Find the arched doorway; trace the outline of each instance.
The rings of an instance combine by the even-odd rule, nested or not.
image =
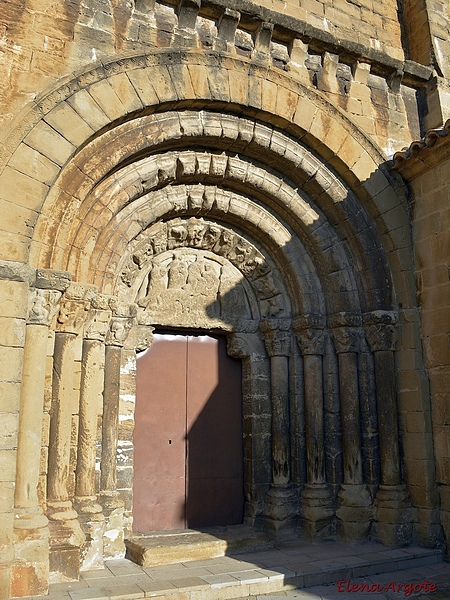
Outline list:
[[[244,504],[241,371],[240,361],[227,355],[224,336],[173,334],[155,334],[152,346],[137,357],[136,405],[134,437],[133,529],[137,532],[242,524]]]

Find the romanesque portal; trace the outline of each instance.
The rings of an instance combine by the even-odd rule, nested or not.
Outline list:
[[[410,361],[411,341],[420,338],[406,190],[398,177],[387,169],[384,156],[362,131],[298,73],[294,78],[266,62],[258,64],[246,56],[222,57],[188,51],[159,50],[150,55],[136,56],[86,70],[41,98],[17,129],[17,155],[11,152],[9,169],[14,170],[31,147],[51,155],[51,168],[43,159],[32,188],[24,188],[24,203],[36,197],[36,220],[29,238],[18,232],[14,258],[1,271],[21,303],[25,329],[14,505],[15,557],[11,567],[14,595],[44,592],[50,579],[76,579],[80,570],[99,567],[105,558],[124,554],[124,538],[137,530],[156,526],[139,508],[140,464],[133,474],[135,441],[136,364],[161,333],[222,339],[222,354],[238,364],[240,404],[227,426],[239,434],[230,447],[238,449],[239,483],[230,493],[240,507],[231,521],[244,523],[275,537],[300,536],[310,540],[339,539],[350,542],[371,538],[395,547],[416,540],[432,546],[442,535],[432,490],[410,484],[415,477],[431,478],[430,446],[403,450],[399,439],[398,406],[406,413],[412,396],[417,413],[427,408],[427,391],[418,350]],[[107,118],[88,98],[110,106]],[[38,558],[31,565],[27,553],[32,546]],[[355,72],[361,78],[366,66],[356,65]],[[151,403],[152,377],[146,383]],[[261,40],[270,30],[261,26]]]

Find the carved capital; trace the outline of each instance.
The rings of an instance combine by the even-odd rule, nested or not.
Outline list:
[[[84,335],[85,339],[93,340],[104,341],[109,327],[109,323],[112,315],[112,311],[110,308],[110,297],[105,295],[98,294],[92,299],[91,308],[88,312],[86,323],[85,322]]]
[[[302,355],[324,355],[326,346],[327,334],[323,329],[318,329],[308,328],[297,332],[296,333],[296,338]]]
[[[367,326],[365,330],[367,340],[373,352],[382,351],[394,351],[396,343],[398,339],[398,333],[396,327],[392,324],[379,323]]]
[[[134,325],[137,313],[137,308],[135,304],[127,304],[118,302],[115,298],[110,304],[112,304],[113,312],[113,317],[110,321],[109,328],[106,337],[106,344],[122,347],[124,344],[133,325]]]
[[[61,307],[57,318],[56,331],[61,332],[78,334],[82,328],[88,315],[91,302],[97,291],[96,286],[72,283],[66,291],[61,301]]]
[[[362,331],[358,328],[348,327],[339,327],[332,330],[332,334],[335,347],[337,353],[347,353],[358,352],[360,348],[361,336]]]
[[[251,353],[250,346],[247,335],[238,333],[235,333],[227,336],[227,354],[235,358],[240,358],[240,359],[248,357]]]
[[[86,320],[89,308],[89,303],[75,300],[62,299],[61,305],[57,319],[56,328],[57,332],[71,333],[78,334],[81,330]]]
[[[146,325],[137,325],[135,328],[136,342],[135,340],[136,351],[140,352],[146,350],[152,345],[154,337],[153,335],[154,327]]]
[[[59,303],[61,296],[61,292],[57,291],[38,289],[34,288],[30,290],[29,301],[28,324],[33,324],[49,326],[57,312],[59,307]]]
[[[291,349],[291,321],[284,319],[266,319],[260,322],[260,328],[263,334],[265,344],[267,352],[270,357],[279,356],[289,356]]]

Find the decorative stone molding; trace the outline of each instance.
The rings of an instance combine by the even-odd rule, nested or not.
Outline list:
[[[0,260],[0,279],[5,279],[13,281],[26,282],[33,284],[35,281],[36,271],[29,266],[24,264],[24,263],[13,261]]]
[[[47,269],[36,269],[36,278],[34,284],[35,287],[43,289],[50,289],[65,292],[71,284],[71,273],[64,271],[58,271]]]
[[[70,284],[71,274],[65,271],[57,271],[49,269],[35,269],[23,263],[14,261],[0,260],[0,279],[7,279],[13,281],[27,282],[35,288],[44,289],[51,289],[57,291],[64,292]]]

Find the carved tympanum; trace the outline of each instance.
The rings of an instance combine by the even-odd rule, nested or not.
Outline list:
[[[127,288],[136,288],[136,281],[142,281],[143,273],[148,273],[140,287],[138,294],[138,303],[145,308],[152,309],[152,299],[165,290],[189,290],[211,298],[212,305],[209,310],[211,318],[222,316],[223,306],[213,306],[217,299],[217,292],[224,297],[225,289],[229,299],[226,305],[233,305],[235,316],[238,314],[235,309],[243,310],[242,291],[238,286],[235,293],[235,298],[231,299],[232,290],[236,283],[236,275],[231,276],[232,270],[219,269],[216,265],[223,264],[211,258],[206,258],[205,252],[224,258],[240,271],[250,282],[259,301],[261,312],[264,317],[277,317],[285,310],[283,298],[269,266],[260,252],[246,240],[235,232],[213,222],[209,222],[200,218],[192,217],[188,219],[177,218],[165,223],[157,223],[137,238],[132,255],[122,268],[121,279]],[[193,259],[194,254],[188,252],[182,257],[181,249],[193,249],[198,251],[197,259]],[[172,263],[157,258],[167,252],[171,252]],[[141,289],[146,286],[143,295]],[[187,303],[181,300],[183,306]]]

